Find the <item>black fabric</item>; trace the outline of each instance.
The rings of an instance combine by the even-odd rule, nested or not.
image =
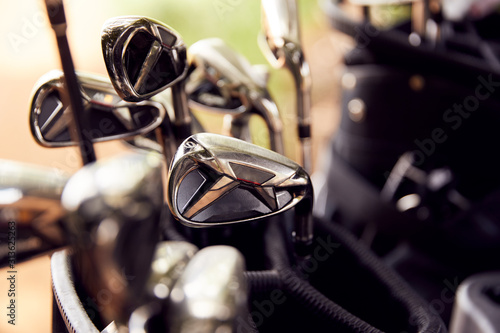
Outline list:
[[[446,332],[445,326],[441,320],[423,300],[393,271],[343,227],[320,220],[315,219],[315,234],[312,257],[306,262],[295,262],[292,253],[290,222],[293,214],[284,215],[284,221],[276,218],[269,221],[256,221],[265,229],[256,234],[249,231],[232,233],[230,239],[219,236],[228,234],[224,232],[227,228],[205,230],[204,237],[193,236],[198,230],[185,228],[172,220],[165,221],[165,225],[174,224],[167,228],[169,234],[178,237],[184,233],[185,240],[198,242],[198,246],[202,247],[221,243],[236,246],[245,256],[247,263],[259,262],[259,266],[251,263],[250,267],[260,267],[262,270],[249,270],[246,275],[250,289],[250,320],[242,319],[239,327],[242,332],[360,332],[423,332],[436,333]],[[244,239],[255,245],[259,243],[261,238],[264,252],[247,250]],[[179,230],[173,233],[171,228]]]

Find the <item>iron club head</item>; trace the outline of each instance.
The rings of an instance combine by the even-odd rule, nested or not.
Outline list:
[[[162,122],[166,116],[166,111],[162,104],[154,101],[145,101],[138,103],[126,103],[115,92],[109,80],[97,75],[85,73],[78,73],[84,106],[84,112],[82,116],[90,128],[82,128],[82,135],[94,142],[98,142],[129,138],[138,135],[143,135],[157,128]],[[56,70],[48,73],[41,78],[34,88],[30,110],[30,126],[33,137],[40,145],[48,147],[60,147],[77,145],[71,140],[69,123],[71,120],[69,106],[64,104],[61,97],[61,92],[63,88],[64,74]]]
[[[190,105],[196,109],[219,112],[230,115],[233,119],[232,123],[233,127],[240,123],[239,118],[248,119],[251,114],[258,114],[265,120],[270,135],[271,149],[283,154],[283,144],[281,135],[282,125],[277,107],[266,88],[267,81],[264,75],[253,67],[248,60],[228,46],[224,41],[218,38],[211,38],[198,41],[188,48],[188,57],[190,65],[190,73],[186,80],[186,91],[188,95]],[[248,121],[243,121],[243,126],[248,126]],[[242,132],[237,130],[233,133]]]
[[[190,137],[179,147],[170,166],[168,181],[168,202],[173,215],[186,225],[193,227],[207,227],[252,221],[276,215],[294,207],[296,212],[295,241],[301,244],[309,244],[312,240],[312,223],[311,216],[313,191],[310,179],[306,172],[297,164],[285,157],[269,150],[237,139],[209,133],[200,133]]]

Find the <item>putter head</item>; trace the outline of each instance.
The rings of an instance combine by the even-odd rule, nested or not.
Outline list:
[[[187,71],[186,47],[181,37],[175,30],[160,22],[146,17],[130,16],[111,18],[104,24],[101,37],[103,54],[106,67],[112,83],[121,98],[127,101],[135,102],[145,100],[175,84],[183,79]]]
[[[109,80],[97,75],[82,73],[78,73],[84,103],[86,123],[90,128],[83,129],[82,135],[89,136],[93,142],[98,142],[129,138],[137,135],[141,135],[151,132],[162,123],[166,114],[165,109],[160,103],[152,101],[145,101],[138,103],[126,103],[115,92]],[[47,147],[56,147],[73,146],[78,144],[71,140],[70,129],[70,124],[72,117],[69,106],[63,105],[61,92],[63,88],[64,74],[56,70],[48,73],[41,78],[35,86],[30,109],[30,128],[33,136],[40,145]]]
[[[264,55],[273,66],[277,68],[281,67],[285,64],[287,55],[284,49],[289,48],[295,51],[300,43],[300,33],[298,21],[298,15],[295,0],[261,0],[262,18],[263,33],[259,36],[259,45]]]
[[[0,234],[7,235],[14,230],[18,243],[24,245],[17,250],[17,261],[27,259],[40,253],[58,247],[65,246],[67,242],[64,231],[60,223],[64,215],[64,211],[60,203],[62,191],[70,176],[59,170],[7,160],[0,160]],[[0,251],[0,266],[4,266],[8,260],[8,252]],[[8,243],[2,242],[6,249]]]
[[[243,256],[238,250],[232,247],[219,245],[203,248],[191,259],[183,273],[176,283],[171,293],[169,311],[167,321],[170,325],[170,332],[237,332],[238,318],[245,320],[247,312],[247,287],[244,275],[245,263]]]
[[[65,224],[71,238],[71,243],[75,250],[74,258],[77,275],[89,296],[97,300],[101,316],[109,322],[114,320],[119,324],[125,324],[133,310],[138,306],[145,295],[145,289],[151,268],[151,264],[155,249],[160,237],[159,225],[163,202],[162,168],[163,160],[160,154],[150,153],[130,153],[99,161],[85,166],[72,176],[64,189],[62,196],[62,203],[67,213]]]
[[[193,227],[208,227],[256,220],[279,214],[293,207],[305,199],[312,200],[312,186],[308,175],[299,165],[285,157],[267,149],[236,139],[214,134],[202,133],[188,137],[179,148],[170,167],[168,179],[168,202],[173,215],[183,224]]]
[[[198,109],[210,111],[237,114],[244,112],[251,107],[253,95],[260,95],[266,86],[266,81],[261,74],[257,74],[248,60],[231,48],[220,37],[199,40],[188,48],[188,59],[190,66],[190,73],[186,80],[186,91],[188,95],[190,105]]]

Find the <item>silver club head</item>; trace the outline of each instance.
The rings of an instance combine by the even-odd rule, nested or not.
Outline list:
[[[197,332],[201,333],[216,332],[236,332],[236,326],[238,318],[243,317],[248,313],[247,304],[247,285],[244,277],[245,263],[243,256],[238,250],[232,247],[219,245],[207,247],[199,251],[188,264],[185,270],[175,285],[170,297],[170,310],[166,321],[170,324],[169,331],[173,333],[188,332]]]
[[[160,22],[149,18],[134,16],[115,17],[105,22],[101,36],[103,55],[108,73],[117,92],[124,100],[136,102],[147,99],[182,80],[187,72],[186,47],[181,37],[175,30]]]
[[[168,181],[168,202],[173,215],[186,225],[193,227],[207,227],[252,221],[277,215],[295,206],[296,223],[295,228],[295,241],[301,244],[309,244],[312,240],[312,222],[311,217],[313,190],[309,176],[298,164],[281,155],[261,147],[237,139],[209,133],[202,133],[191,136],[180,146],[170,166]]]
[[[152,131],[160,125],[166,116],[166,111],[162,104],[152,101],[145,101],[138,103],[126,103],[116,93],[108,79],[92,74],[78,73],[84,105],[84,117],[89,128],[84,128],[82,134],[94,142],[98,142],[129,138],[138,135],[142,135]],[[77,144],[71,140],[70,129],[71,114],[69,106],[62,103],[61,93],[63,86],[64,76],[62,72],[56,70],[48,73],[41,78],[35,86],[30,109],[30,126],[33,137],[41,146],[53,147],[73,146]]]
[[[20,246],[17,255],[19,262],[21,258],[21,250],[26,253],[31,251],[33,255],[39,254],[38,251],[48,250],[41,241],[56,247],[63,246],[67,244],[64,232],[60,223],[64,213],[60,200],[63,189],[70,176],[57,169],[22,163],[14,161],[0,159],[0,233],[6,235],[15,228],[17,231],[16,235]],[[3,250],[0,256],[1,264],[5,265]],[[20,238],[25,233],[26,237]],[[5,246],[8,242],[3,242]]]
[[[136,333],[149,332],[149,326],[152,321],[159,318],[163,321],[164,313],[164,309],[175,283],[184,271],[189,262],[198,251],[198,248],[193,244],[183,241],[164,241],[157,245],[151,266],[151,273],[146,286],[147,293],[150,301],[136,309],[130,317],[128,324],[129,331]],[[165,325],[162,321],[159,325]]]
[[[243,123],[243,126],[248,126],[248,120],[251,114],[258,114],[264,119],[270,133],[271,149],[284,154],[281,134],[282,124],[277,107],[266,88],[267,82],[266,75],[254,68],[247,59],[228,46],[224,41],[218,38],[210,38],[201,40],[193,44],[188,50],[188,57],[190,65],[190,73],[186,80],[186,91],[188,95],[190,105],[196,109],[229,114],[233,117],[232,126]],[[232,133],[242,132],[240,130],[236,130]],[[237,119],[247,119],[242,122]]]
[[[122,325],[126,323],[131,313],[140,303],[145,294],[145,287],[149,276],[151,264],[155,249],[160,237],[159,232],[159,224],[163,203],[162,166],[163,160],[160,154],[150,153],[131,153],[97,161],[84,167],[72,176],[64,189],[62,196],[62,204],[67,212],[66,227],[70,234],[75,251],[74,257],[77,274],[88,295],[97,300],[103,318],[109,322],[113,320]]]

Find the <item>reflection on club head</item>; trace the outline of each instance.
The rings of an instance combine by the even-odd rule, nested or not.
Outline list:
[[[127,138],[148,133],[160,125],[166,114],[164,107],[159,103],[151,101],[145,101],[138,103],[126,103],[117,95],[108,79],[92,74],[78,73],[84,101],[84,118],[86,122],[82,135],[86,135],[94,142],[100,142]],[[35,87],[30,110],[30,127],[34,138],[41,145],[48,147],[60,147],[77,145],[71,139],[70,135],[72,116],[68,105],[64,105],[61,96],[64,77],[61,71],[52,71],[41,78]]]
[[[150,18],[131,16],[112,18],[105,23],[102,32],[102,49],[106,67],[112,83],[118,93],[124,100],[136,102],[147,99],[182,80],[187,72],[186,47],[181,37],[176,31],[164,24]]]
[[[276,215],[289,209],[303,200],[312,198],[312,189],[309,177],[299,165],[279,154],[252,144],[236,139],[214,134],[203,133],[191,136],[179,148],[171,164],[168,182],[169,206],[174,215],[183,223],[192,227],[205,227],[250,221]]]
[[[221,245],[217,246],[211,246],[201,249],[191,260],[173,288],[170,299],[171,310],[167,318],[171,332],[237,332],[238,319],[245,318],[245,314],[248,314],[247,304],[248,292],[246,281],[243,274],[245,269],[245,261],[242,255],[236,248]]]
[[[152,260],[157,243],[160,237],[159,229],[160,217],[163,206],[162,166],[163,160],[160,154],[150,153],[131,153],[100,160],[85,166],[72,176],[64,189],[62,196],[62,204],[67,213],[65,226],[71,236],[71,242],[75,250],[74,259],[78,276],[88,295],[97,300],[104,290],[110,298],[98,305],[103,318],[109,321],[114,320],[119,324],[126,323],[132,310],[139,304],[144,296]]]

